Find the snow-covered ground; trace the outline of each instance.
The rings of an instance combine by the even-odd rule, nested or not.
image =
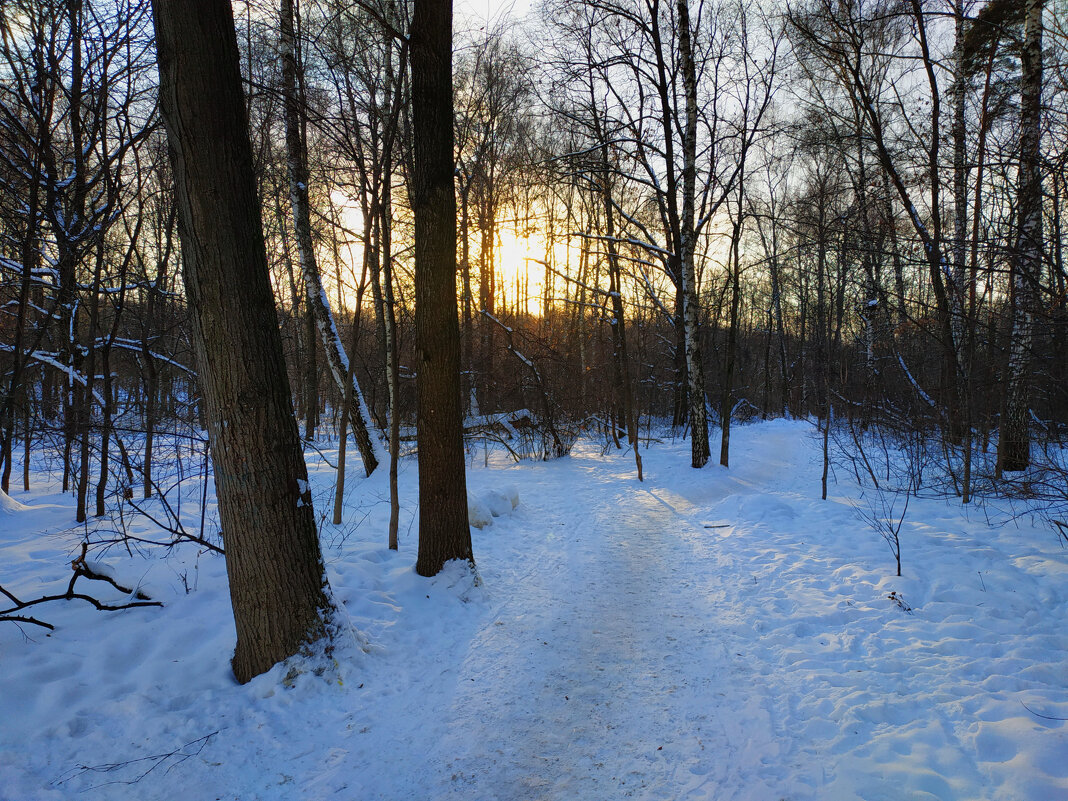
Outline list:
[[[6,801],[200,799],[554,801],[716,799],[905,801],[911,799],[1066,799],[1068,791],[1068,555],[1052,533],[1026,521],[990,526],[987,511],[939,500],[913,499],[901,531],[905,578],[896,578],[888,546],[853,510],[858,488],[842,472],[827,502],[819,500],[819,450],[806,423],[779,421],[734,429],[731,468],[689,469],[688,443],[658,444],[644,453],[646,482],[638,484],[630,457],[580,443],[571,457],[540,465],[474,457],[468,480],[473,496],[518,488],[519,504],[474,533],[480,583],[462,566],[429,580],[414,575],[415,463],[403,462],[400,553],[386,549],[386,471],[353,486],[343,527],[324,526],[323,541],[332,585],[367,644],[338,649],[338,673],[287,681],[284,667],[238,687],[228,670],[234,635],[222,559],[186,545],[145,558],[113,549],[101,558],[120,582],[138,586],[166,606],[102,613],[77,600],[37,606],[32,614],[56,625],[55,632],[0,622],[0,797]],[[64,590],[79,540],[71,502],[53,489],[16,495],[0,511],[0,584],[23,599]],[[332,471],[312,463],[318,511],[327,511]],[[123,596],[100,582],[78,586],[114,603]]]

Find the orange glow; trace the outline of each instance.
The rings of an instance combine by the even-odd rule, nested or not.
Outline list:
[[[542,311],[542,297],[545,274],[544,262],[546,249],[544,237],[536,231],[527,236],[516,233],[512,228],[502,228],[499,232],[497,259],[497,270],[499,290],[507,307],[527,314],[540,315]]]

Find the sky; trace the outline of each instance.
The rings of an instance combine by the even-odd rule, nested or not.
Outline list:
[[[485,19],[495,19],[498,15],[507,13],[516,18],[521,18],[528,13],[532,5],[532,0],[455,0],[457,10],[477,15]]]

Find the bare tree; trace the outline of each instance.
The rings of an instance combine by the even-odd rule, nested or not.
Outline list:
[[[368,428],[369,422],[362,392],[349,368],[349,356],[344,349],[321,278],[312,237],[304,115],[303,72],[297,55],[293,0],[281,0],[279,11],[287,159],[290,199],[300,264],[305,284],[308,312],[314,320],[331,372],[339,389],[345,394],[351,381],[353,399],[349,417],[366,474],[370,476],[380,462],[380,455]],[[308,342],[309,358],[314,349],[314,342]]]
[[[1013,259],[1012,300],[1013,306],[1012,329],[1004,414],[999,441],[999,464],[1003,471],[1023,471],[1030,465],[1030,386],[1029,369],[1034,338],[1033,319],[1042,271],[1043,201],[1041,163],[1041,102],[1043,75],[1042,41],[1044,0],[1027,0],[1024,22],[1025,29],[1022,55],[1020,143],[1018,206],[1019,224]]]

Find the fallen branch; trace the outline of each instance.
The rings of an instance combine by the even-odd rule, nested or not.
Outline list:
[[[14,614],[30,607],[49,602],[65,600],[83,600],[101,611],[118,611],[132,608],[152,606],[163,607],[162,603],[151,599],[141,591],[128,588],[120,584],[113,578],[100,571],[99,567],[95,569],[86,561],[87,545],[83,542],[81,555],[71,562],[73,574],[65,593],[44,596],[28,601],[23,601],[0,585],[0,593],[8,599],[12,605],[4,609],[0,609],[0,621],[32,624],[53,630],[54,626],[38,619]],[[117,605],[104,603],[92,596],[74,591],[76,581],[82,577],[89,579],[107,582],[123,593],[134,596],[137,600]]]
[[[46,628],[50,630],[55,630],[54,626],[48,623],[36,619],[36,618],[14,615],[0,615],[0,622],[10,622],[32,624]]]
[[[107,582],[124,594],[131,595],[142,601],[151,601],[149,597],[139,590],[128,588],[118,583],[113,577],[95,570],[86,560],[88,544],[83,542],[81,555],[71,562],[74,574],[68,587],[68,593],[72,592],[76,580],[81,576],[91,580],[97,580]]]
[[[1029,712],[1036,717],[1047,720],[1056,721],[1068,721],[1068,718],[1051,716],[1039,713],[1030,708],[1027,704],[1021,702],[1021,705]]]

